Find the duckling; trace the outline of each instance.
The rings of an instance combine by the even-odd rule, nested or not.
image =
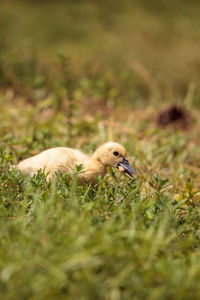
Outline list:
[[[95,183],[95,177],[99,175],[103,177],[107,172],[107,167],[113,167],[117,168],[122,172],[123,172],[131,178],[133,178],[132,173],[137,174],[135,170],[131,166],[126,158],[126,152],[125,148],[121,145],[115,142],[107,142],[99,147],[93,154],[91,157],[90,157],[78,150],[73,149],[64,147],[59,147],[46,150],[37,155],[24,160],[19,163],[17,167],[21,172],[22,174],[32,176],[37,173],[38,170],[42,169],[47,176],[47,180],[52,178],[55,173],[59,171],[63,174],[68,174],[72,175],[75,171],[77,166],[82,165],[82,169],[78,176],[81,182],[83,181]]]

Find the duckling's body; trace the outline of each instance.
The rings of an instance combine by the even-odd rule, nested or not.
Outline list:
[[[38,170],[44,170],[45,174],[47,175],[47,179],[50,179],[55,173],[59,171],[63,174],[73,174],[76,170],[76,166],[82,165],[82,170],[78,175],[82,180],[91,182],[95,182],[95,177],[99,175],[103,177],[106,173],[108,166],[117,167],[120,162],[125,156],[126,152],[124,147],[122,145],[112,142],[104,144],[97,149],[91,157],[90,157],[78,150],[63,147],[59,147],[46,150],[37,155],[24,160],[19,163],[17,167],[23,174],[27,175],[32,176],[37,173]]]

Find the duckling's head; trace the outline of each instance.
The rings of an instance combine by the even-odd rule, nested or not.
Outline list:
[[[129,177],[133,178],[132,173],[137,174],[135,170],[131,166],[126,158],[126,149],[120,144],[113,142],[107,142],[99,147],[95,152],[92,157],[98,160],[106,167],[114,167],[118,168],[121,172],[125,172]]]

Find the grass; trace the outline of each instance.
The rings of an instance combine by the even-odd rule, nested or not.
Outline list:
[[[25,99],[13,99],[8,91],[1,97],[1,104],[6,100],[1,116],[1,171],[0,175],[1,211],[0,283],[1,291],[3,299],[53,299],[57,298],[108,299],[199,299],[200,246],[199,225],[200,218],[199,205],[200,196],[199,183],[199,142],[197,138],[199,130],[198,112],[193,112],[195,118],[189,130],[183,131],[178,128],[157,128],[151,109],[145,111],[135,110],[122,113],[116,107],[110,122],[96,116],[82,115],[82,119],[73,116],[72,123],[68,124],[69,116],[57,108],[50,107],[55,101],[45,98],[37,104],[27,103]],[[131,181],[115,172],[100,180],[96,186],[85,185],[77,186],[75,177],[71,182],[66,176],[58,175],[54,181],[46,183],[44,174],[40,173],[32,178],[23,178],[17,170],[9,171],[10,165],[21,159],[50,147],[70,145],[92,153],[98,144],[108,139],[109,135],[126,146],[130,160],[138,171],[138,177]],[[68,126],[74,129],[69,135]]]
[[[115,8],[109,0],[110,11],[95,2],[84,2],[86,18],[84,18],[80,0],[78,5],[70,1],[63,2],[59,7],[52,1],[43,2],[21,1],[17,11],[15,1],[2,1],[0,60],[0,225],[0,297],[4,299],[152,299],[200,299],[200,233],[199,229],[200,215],[200,142],[199,138],[200,122],[198,81],[199,77],[198,64],[199,59],[197,34],[199,21],[198,16],[199,6],[196,0],[182,6],[179,1],[164,6],[160,1],[125,1],[126,5],[117,4]],[[71,181],[67,175],[58,174],[51,182],[47,182],[44,174],[40,172],[32,178],[23,177],[16,169],[10,170],[10,166],[25,158],[51,147],[68,146],[81,149],[90,154],[102,143],[108,140],[114,140],[123,144],[127,149],[129,160],[139,174],[133,181],[111,169],[105,178],[99,178],[96,185],[77,185],[76,173]],[[156,122],[157,117],[163,109],[172,104],[183,105],[189,114],[187,129],[177,123],[161,128]],[[68,16],[67,22],[71,29],[65,27],[64,13]],[[149,38],[141,38],[146,31],[149,27]],[[78,15],[80,19],[74,23],[73,18]],[[170,29],[172,19],[175,30]],[[55,28],[57,23],[60,36]],[[29,51],[34,44],[35,50]],[[169,41],[169,48],[164,48]],[[130,40],[129,48],[125,47]],[[132,36],[133,25],[135,30]]]

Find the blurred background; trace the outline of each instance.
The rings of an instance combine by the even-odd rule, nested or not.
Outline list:
[[[193,104],[198,107],[200,99],[199,81],[200,77],[200,5],[198,0],[170,0],[166,1],[156,0],[128,0],[120,1],[108,0],[104,1],[90,0],[62,0],[58,1],[48,0],[1,0],[0,15],[0,89],[11,88],[16,92],[24,93],[34,99],[44,97],[52,88],[55,92],[55,81],[62,68],[68,69],[69,62],[73,71],[77,89],[75,95],[81,99],[85,96],[90,88],[90,100],[93,96],[103,102],[107,98],[111,99],[110,104],[126,102],[133,107],[146,105],[147,101],[164,102],[182,101],[192,93]]]

